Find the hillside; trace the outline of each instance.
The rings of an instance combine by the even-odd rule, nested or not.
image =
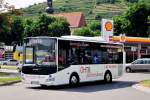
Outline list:
[[[124,0],[113,0],[116,2],[112,3],[106,2],[103,2],[108,0],[54,0],[53,3],[53,5],[55,13],[65,12],[69,12],[80,11],[84,12],[85,15],[87,20],[90,20],[95,19],[96,16],[101,17],[99,18],[104,17],[110,17],[114,16],[119,15],[125,11],[131,3],[130,4]],[[32,17],[33,18],[42,13],[45,13],[46,3],[39,3],[41,4],[36,4],[25,9],[22,9],[24,14],[22,15],[27,18],[30,17]],[[141,2],[145,1],[146,2],[150,2],[150,0],[138,0]]]

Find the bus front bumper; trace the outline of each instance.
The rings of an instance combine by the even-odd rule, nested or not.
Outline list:
[[[37,85],[44,85],[51,86],[56,84],[54,84],[55,78],[56,77],[51,77],[48,75],[22,75],[22,81],[24,84]]]

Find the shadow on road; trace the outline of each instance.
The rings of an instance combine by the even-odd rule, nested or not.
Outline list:
[[[145,70],[147,71],[143,70],[135,70],[137,71],[133,71],[132,73],[136,73],[145,74],[150,74],[150,71]]]
[[[105,84],[105,83],[101,81],[99,82],[93,82],[81,83],[78,87],[74,87],[74,88],[69,86],[69,85],[56,86],[42,87],[27,87],[28,89],[43,90],[49,90],[60,91],[75,92],[81,92],[85,93],[92,92],[102,91],[111,90],[122,88],[126,88],[132,86],[132,85],[137,83],[138,82],[128,81],[114,81],[110,84]]]

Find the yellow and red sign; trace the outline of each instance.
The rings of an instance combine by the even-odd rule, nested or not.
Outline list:
[[[101,33],[103,34],[101,34],[104,39],[109,42],[110,42],[111,39],[109,38],[113,36],[113,20],[109,19],[102,19],[102,28]]]
[[[105,23],[105,27],[106,31],[112,31],[113,27],[113,26],[112,22],[108,21]]]

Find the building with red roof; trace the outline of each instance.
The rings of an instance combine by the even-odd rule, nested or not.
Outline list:
[[[81,12],[68,12],[70,13],[65,13],[53,14],[49,16],[60,17],[62,17],[67,20],[70,25],[71,26],[69,26],[72,31],[77,28],[79,28],[85,26],[86,26],[86,22],[84,14]]]

